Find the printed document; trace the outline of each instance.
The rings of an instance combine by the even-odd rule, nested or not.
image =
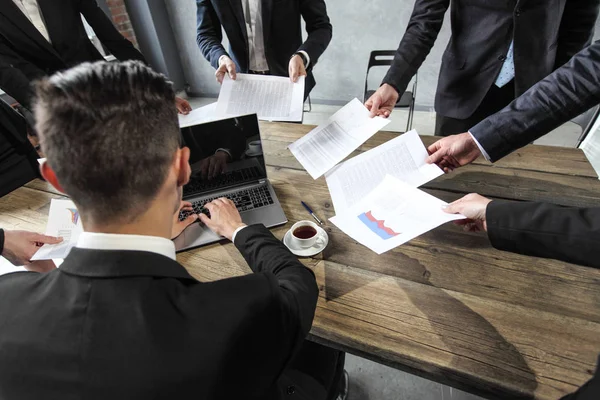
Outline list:
[[[215,102],[205,106],[193,109],[188,115],[178,114],[180,128],[183,128],[196,125],[203,123],[210,122],[219,119],[216,115],[216,109],[217,103]]]
[[[71,200],[65,200],[53,199],[50,206],[49,216],[46,231],[46,235],[58,237],[62,237],[63,241],[55,245],[45,244],[33,255],[32,260],[61,259],[66,257],[70,251],[76,244],[79,237],[83,230],[82,224],[80,218],[79,213],[74,204]]]
[[[237,74],[235,82],[226,74],[222,83],[216,109],[217,118],[227,118],[256,113],[260,120],[296,122],[301,122],[303,117],[305,77],[300,77],[296,83],[292,83],[289,78],[263,75]]]
[[[354,99],[328,119],[325,123],[320,125],[306,135],[289,146],[291,152],[313,178],[317,179],[328,171],[348,156],[361,145],[391,121],[380,117],[370,118],[368,110],[358,99]]]
[[[426,159],[428,155],[427,151],[416,131],[412,130],[375,148],[361,154],[337,166],[325,175],[336,213],[340,213],[355,204],[369,193],[388,175],[394,176],[413,187],[418,187],[443,174],[442,170],[434,164],[427,164]]]
[[[447,203],[391,176],[387,175],[375,189],[363,199],[329,220],[345,233],[354,239],[378,254],[382,254],[415,238],[449,221],[464,219],[462,215],[444,213],[443,208]]]

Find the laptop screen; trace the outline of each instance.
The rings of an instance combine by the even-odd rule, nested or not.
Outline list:
[[[243,116],[220,120],[187,127],[181,128],[182,144],[190,148],[190,163],[192,167],[192,176],[189,183],[184,187],[184,197],[200,195],[233,187],[256,182],[262,179],[266,179],[266,169],[263,155],[257,114]]]

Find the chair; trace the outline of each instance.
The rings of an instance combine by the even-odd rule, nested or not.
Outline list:
[[[368,90],[368,80],[369,72],[372,67],[385,66],[391,66],[394,58],[395,52],[394,50],[377,50],[371,52],[367,69],[365,80],[365,85],[363,102],[366,102],[376,90]],[[405,91],[399,98],[394,108],[408,108],[409,113],[406,131],[412,130],[417,86],[418,74],[415,74],[413,86],[411,91]]]

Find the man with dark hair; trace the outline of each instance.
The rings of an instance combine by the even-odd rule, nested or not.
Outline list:
[[[37,83],[38,100],[35,109],[38,130],[47,159],[41,173],[53,186],[69,195],[80,212],[84,232],[59,269],[43,275],[27,272],[0,276],[0,398],[31,399],[84,398],[88,399],[181,398],[218,399],[273,399],[294,391],[300,399],[325,399],[326,389],[298,370],[289,376],[283,372],[303,343],[311,327],[318,295],[314,274],[262,225],[244,226],[233,202],[223,198],[206,205],[212,217],[200,216],[206,226],[234,243],[255,274],[208,283],[197,282],[175,259],[175,247],[171,239],[174,228],[173,218],[180,205],[182,187],[190,180],[189,149],[181,147],[173,90],[165,78],[138,62],[84,64]]]

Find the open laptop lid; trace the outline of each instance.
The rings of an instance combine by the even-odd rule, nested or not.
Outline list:
[[[190,162],[193,172],[190,181],[184,188],[184,198],[203,195],[239,186],[255,183],[266,179],[266,168],[262,150],[262,144],[257,115],[252,114],[180,128],[183,146],[190,147]]]

